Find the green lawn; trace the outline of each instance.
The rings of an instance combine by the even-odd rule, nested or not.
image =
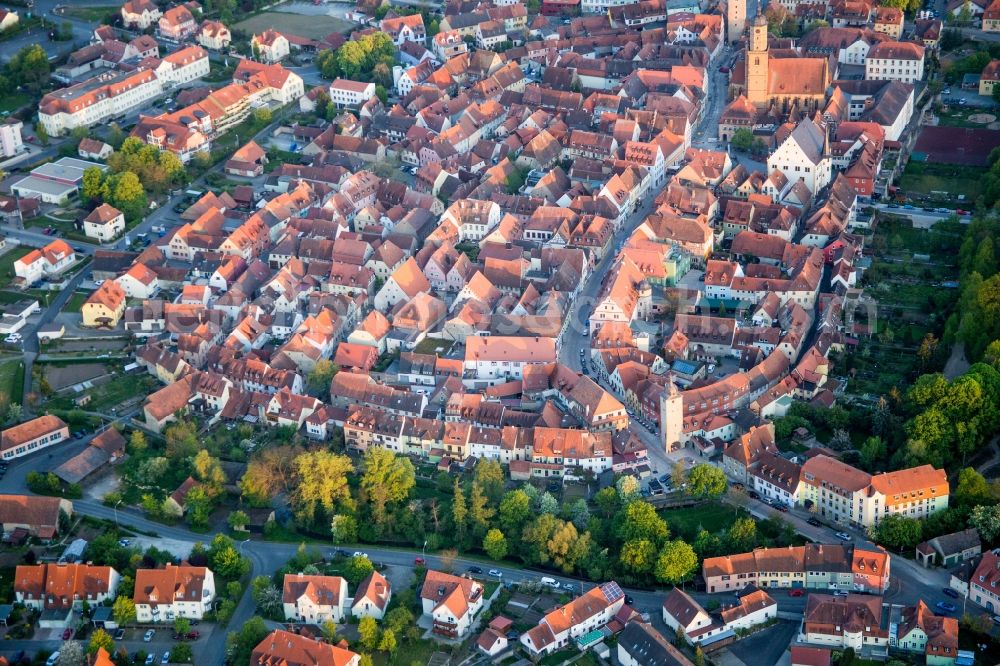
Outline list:
[[[18,246],[10,249],[0,256],[0,288],[8,286],[15,276],[13,266],[14,262],[31,252],[34,248],[23,246]]]
[[[8,400],[15,402],[20,402],[23,393],[24,379],[24,369],[23,362],[19,359],[12,359],[0,363],[0,393],[8,398]]]
[[[104,22],[109,15],[120,11],[120,7],[116,6],[81,6],[79,7],[69,6],[64,9],[63,15],[75,17],[90,22]]]
[[[74,292],[67,301],[63,309],[64,312],[81,312],[83,304],[84,304],[90,295],[86,293]]]
[[[30,104],[32,99],[29,94],[20,92],[12,92],[7,94],[0,99],[0,112],[5,112],[12,113]]]
[[[666,520],[673,535],[682,536],[689,539],[693,539],[702,527],[714,533],[727,529],[737,519],[739,510],[720,501],[712,501],[692,507],[676,509],[667,509],[659,512],[660,516]]]
[[[409,666],[413,664],[426,664],[435,651],[448,652],[432,640],[420,640],[412,642],[404,640],[400,641],[395,655],[391,656],[384,652],[375,652],[371,654],[374,666]]]
[[[957,195],[964,194],[969,204],[982,193],[980,178],[982,170],[975,167],[924,163],[910,161],[899,181],[899,187],[909,195],[919,195],[936,196],[939,202],[957,201]],[[947,195],[932,195],[932,192],[943,192]]]

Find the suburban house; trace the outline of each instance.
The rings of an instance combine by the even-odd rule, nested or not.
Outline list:
[[[162,15],[162,12],[153,0],[127,0],[121,7],[122,22],[124,27],[142,31],[146,30],[159,20]]]
[[[750,629],[755,626],[766,623],[775,618],[777,614],[777,603],[766,592],[751,585],[742,589],[737,595],[735,604],[725,605],[718,610],[710,613],[683,591],[676,588],[672,590],[663,604],[662,610],[664,623],[675,631],[682,631],[690,641],[697,644],[706,645],[735,636],[737,631]]]
[[[318,625],[328,621],[339,623],[343,622],[345,613],[345,605],[347,597],[347,581],[340,576],[308,575],[299,573],[284,575],[282,598],[284,614],[286,621]]]
[[[351,608],[351,613],[355,618],[370,617],[381,620],[390,601],[392,592],[390,583],[381,573],[374,571],[361,581],[355,592]]]
[[[136,604],[137,622],[172,622],[175,618],[202,619],[206,613],[212,610],[216,592],[213,572],[209,568],[196,566],[167,564],[163,569],[137,569],[133,599]]]
[[[102,203],[89,214],[84,220],[84,232],[86,236],[97,239],[101,243],[110,242],[125,231],[125,220],[123,212],[106,203]]]
[[[330,100],[339,108],[359,108],[375,96],[376,85],[372,82],[364,82],[341,78],[338,78],[331,83],[329,89]]]
[[[432,632],[451,638],[462,638],[470,631],[473,618],[477,615],[483,604],[484,587],[472,578],[461,577],[428,569],[421,591],[423,614],[432,617]]]
[[[290,55],[290,45],[288,40],[284,35],[277,31],[272,29],[268,29],[259,34],[254,34],[251,39],[251,46],[255,55],[263,62],[270,64],[277,63]]]
[[[125,312],[126,304],[126,295],[120,284],[114,280],[107,280],[91,294],[81,308],[82,320],[82,326],[92,328],[113,329],[117,326]]]
[[[158,25],[160,37],[177,42],[182,42],[197,33],[198,25],[190,9],[186,5],[182,4],[169,9],[159,18]]]
[[[981,539],[976,529],[971,528],[961,531],[939,536],[916,545],[916,560],[926,567],[937,565],[948,568],[977,557],[982,551]]]
[[[850,647],[857,652],[872,648],[886,648],[889,643],[889,633],[887,617],[883,612],[881,596],[850,594],[845,597],[813,593],[808,597],[798,638],[800,642],[842,649]]]
[[[898,624],[895,637],[890,636],[890,645],[902,650],[924,654],[927,666],[952,666],[958,657],[959,623],[957,618],[935,615],[921,599],[916,605],[902,609],[902,622]]]
[[[4,430],[0,434],[0,455],[5,461],[69,440],[70,436],[69,429],[66,423],[54,415],[44,415]]]
[[[993,551],[988,551],[983,554],[969,581],[969,599],[992,613],[1000,612],[1000,555]]]
[[[216,51],[222,51],[228,48],[232,40],[231,31],[220,21],[207,20],[202,23],[198,33],[198,43],[205,48]]]
[[[60,515],[65,513],[68,519],[73,513],[73,503],[66,499],[51,497],[5,494],[0,496],[0,525],[5,536],[18,543],[28,536],[33,536],[45,541],[51,540],[60,530]]]
[[[890,577],[890,559],[884,549],[868,550],[852,544],[808,544],[804,546],[790,546],[783,548],[760,548],[751,552],[708,558],[703,561],[703,575],[708,593],[738,591],[751,584],[765,589],[776,588],[801,588],[825,590],[832,589],[880,594],[888,588]]]
[[[601,630],[614,617],[624,604],[624,594],[616,582],[607,582],[593,588],[586,593],[570,602],[551,611],[544,616],[537,626],[522,634],[520,641],[531,656],[536,658],[563,648],[574,640],[594,631]]]
[[[658,631],[650,625],[644,622],[632,621],[627,624],[625,628],[618,637],[617,658],[620,666],[693,666],[693,663]]]
[[[18,566],[15,571],[14,582],[15,601],[40,611],[54,609],[59,610],[80,609],[85,601],[92,606],[99,605],[107,599],[113,599],[116,595],[120,577],[117,571],[108,566],[95,566],[88,564],[43,564]]]
[[[359,666],[361,656],[345,648],[316,640],[309,637],[280,629],[275,629],[254,648],[249,662],[251,666]]]
[[[56,276],[74,263],[76,258],[73,249],[62,239],[57,239],[40,249],[35,249],[14,262],[14,271],[21,284],[29,286],[41,280],[42,278]]]

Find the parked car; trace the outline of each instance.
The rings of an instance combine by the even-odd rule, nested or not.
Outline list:
[[[147,655],[147,656],[144,663],[146,666],[151,666],[155,661],[155,653],[151,653]]]
[[[414,563],[415,565],[424,566],[425,564],[425,559],[422,557],[418,556],[414,558]]]
[[[540,579],[540,583],[553,589],[560,589],[560,583],[554,579],[550,577],[543,577]]]
[[[113,639],[116,641],[122,641],[125,637],[125,629],[119,628],[114,632]]]
[[[468,572],[474,574],[481,574],[483,573],[483,569],[481,567],[473,565],[474,566],[469,566],[467,569]]]
[[[634,599],[630,596],[632,595],[625,594],[624,597],[625,604],[630,605],[630,606],[634,605]]]
[[[62,640],[66,641],[73,637],[74,631],[72,628],[66,628],[62,634]]]
[[[939,611],[946,613],[954,613],[957,609],[956,605],[952,603],[943,601],[939,601],[935,604],[935,608]]]
[[[942,588],[942,592],[947,596],[957,599],[960,595],[957,591],[949,587],[944,587],[946,588]]]
[[[497,569],[490,569],[488,573],[490,576],[497,577],[499,578],[503,576],[503,572]]]
[[[162,656],[161,660],[161,664],[169,664],[170,662],[170,651],[165,651]]]
[[[748,496],[752,499],[759,500],[760,498],[759,494],[755,491],[752,490],[748,492]]]
[[[357,551],[353,553],[353,557],[362,557],[369,558],[368,554],[360,551]]]
[[[143,641],[146,642],[150,642],[155,634],[155,630],[154,629],[150,629],[145,632],[145,633],[143,637]]]
[[[54,666],[58,661],[60,656],[60,652],[56,651],[49,656],[46,662],[46,666]]]
[[[833,596],[840,597],[844,597],[848,596],[848,592],[844,590],[837,590],[833,591]]]
[[[822,524],[818,519],[814,517],[809,517],[806,522],[810,525],[818,527],[823,525]]]
[[[835,536],[844,541],[851,541],[852,537],[846,533],[842,532],[836,532]]]
[[[791,588],[787,594],[791,597],[800,597],[804,596],[804,590],[801,588]]]

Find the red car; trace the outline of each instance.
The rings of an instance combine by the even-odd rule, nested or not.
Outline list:
[[[186,638],[189,640],[197,640],[200,636],[200,632],[196,631],[190,631],[186,634]]]
[[[790,597],[800,597],[804,596],[804,590],[801,588],[791,588],[788,593]]]
[[[417,565],[425,565],[425,560],[423,557],[417,556],[414,560],[414,564]]]
[[[72,638],[74,632],[72,628],[68,628],[66,629],[65,629],[62,635],[62,639],[64,640],[68,640]]]

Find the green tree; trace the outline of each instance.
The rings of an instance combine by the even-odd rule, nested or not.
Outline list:
[[[244,512],[240,510],[235,510],[229,513],[227,521],[230,528],[235,531],[244,531],[250,520],[248,515]]]
[[[110,654],[114,652],[115,645],[111,636],[102,628],[98,628],[92,633],[88,644],[87,651],[88,655],[95,655],[101,647]]]
[[[503,559],[507,554],[508,550],[507,540],[502,531],[493,527],[487,533],[483,541],[483,549],[488,554],[491,559],[499,561]]]
[[[698,558],[693,548],[683,540],[673,540],[666,543],[661,550],[655,566],[654,573],[658,581],[674,585],[678,585],[689,579],[696,570],[698,565]]]
[[[505,472],[499,461],[492,459],[482,459],[477,464],[475,468],[475,481],[480,487],[492,504],[496,504],[500,502],[503,494],[505,482]]]
[[[639,494],[640,489],[638,480],[633,476],[629,475],[625,475],[616,480],[616,487],[619,498],[621,502],[628,502],[636,498]]]
[[[297,519],[302,523],[308,525],[315,524],[321,513],[331,514],[338,505],[347,504],[351,498],[347,478],[353,471],[353,463],[349,457],[322,450],[315,450],[299,454],[294,460],[295,480],[291,497],[291,503]]]
[[[566,574],[571,573],[588,553],[591,547],[591,538],[589,532],[579,534],[573,523],[559,520],[546,545],[548,558]]]
[[[1000,505],[987,506],[981,505],[973,508],[969,516],[969,525],[975,528],[984,542],[991,545],[996,542],[1000,534]]]
[[[219,460],[210,455],[207,450],[202,449],[195,456],[193,460],[193,469],[195,478],[210,488],[211,494],[216,494],[220,493],[227,479]]]
[[[712,498],[719,498],[725,493],[727,485],[725,474],[722,470],[712,465],[703,463],[695,466],[688,475],[688,493],[697,497]]]
[[[636,539],[627,542],[623,545],[619,557],[619,561],[626,570],[638,575],[644,575],[651,572],[656,562],[656,545],[647,539]]]
[[[132,220],[140,219],[148,209],[148,201],[142,184],[136,174],[130,171],[112,175],[108,178],[107,183],[110,195],[110,203],[124,214],[127,219]]]
[[[112,608],[112,612],[115,623],[120,627],[132,624],[136,621],[137,613],[135,605],[133,600],[127,596],[120,595],[115,598]]]
[[[91,203],[97,202],[100,198],[102,193],[103,173],[101,169],[97,167],[89,167],[83,171],[81,186],[81,197]],[[134,431],[140,434],[141,431]]]
[[[164,432],[166,444],[167,457],[175,459],[193,457],[201,449],[196,426],[193,421],[182,419],[175,422],[168,426]]]
[[[191,527],[203,528],[208,526],[212,508],[212,501],[206,489],[203,485],[197,485],[189,490],[185,499],[185,519]]]
[[[250,663],[252,650],[270,633],[263,619],[255,616],[248,620],[235,632],[230,633],[227,638],[227,653],[230,663],[237,664]]]
[[[734,149],[745,152],[750,150],[754,138],[752,132],[746,128],[738,128],[733,134],[730,140],[730,143]]]
[[[413,613],[409,609],[404,606],[398,606],[386,612],[384,620],[385,627],[398,634],[402,634],[405,630],[411,626],[414,621]]]
[[[248,573],[250,569],[250,562],[239,554],[232,539],[222,534],[217,534],[213,539],[207,553],[210,566],[214,573],[227,579],[237,579]]]
[[[490,523],[496,512],[494,508],[489,504],[489,500],[478,483],[473,481],[469,501],[469,515],[475,535],[484,535],[489,528]]]
[[[454,482],[452,512],[452,520],[454,525],[456,537],[459,543],[464,542],[468,526],[468,510],[465,499],[464,492],[461,485],[460,479],[456,478]]]
[[[178,643],[171,648],[171,663],[176,663],[183,664],[192,663],[193,657],[193,650],[189,643]]]
[[[309,373],[307,379],[307,388],[311,394],[318,396],[322,399],[329,399],[331,382],[334,376],[339,372],[340,368],[329,359],[321,359],[316,364],[312,372]]]
[[[600,514],[605,518],[609,518],[617,512],[619,508],[619,498],[616,489],[611,487],[607,487],[597,492],[594,496],[594,502]]]
[[[385,519],[387,505],[401,502],[407,499],[415,484],[415,470],[409,458],[397,455],[390,450],[379,447],[369,447],[365,454],[362,465],[364,470],[360,483],[360,487],[371,504],[373,517],[376,525],[381,526]]]
[[[499,517],[500,525],[504,533],[515,538],[520,534],[522,529],[532,516],[531,499],[523,490],[514,490],[506,493],[500,503],[499,510]]]
[[[922,538],[922,530],[923,526],[920,520],[909,518],[899,514],[891,514],[881,519],[878,524],[869,528],[869,535],[875,542],[886,547],[900,550],[913,548]]]
[[[273,583],[272,579],[268,576],[261,575],[254,578],[251,582],[251,595],[256,607],[259,612],[271,617],[276,616],[282,609],[282,597],[281,593]]]
[[[975,469],[966,467],[959,471],[958,484],[954,494],[957,502],[971,506],[988,503],[993,499],[991,489],[985,478]]]
[[[358,633],[360,642],[362,646],[369,650],[375,649],[378,644],[379,638],[379,629],[376,620],[369,616],[362,617],[358,625]]]
[[[395,634],[391,629],[387,629],[382,632],[382,635],[378,645],[378,650],[384,652],[391,653],[395,653],[397,648],[397,643]]]
[[[616,521],[617,527],[617,536],[621,542],[648,540],[656,548],[669,537],[669,529],[666,522],[659,516],[653,506],[641,500],[635,500],[627,504]]]
[[[47,54],[39,44],[33,44],[23,48],[14,55],[7,66],[7,71],[17,84],[24,87],[34,94],[38,94],[48,83],[51,69]],[[36,129],[37,134],[39,130],[40,124]]]
[[[262,107],[255,110],[253,116],[255,122],[259,125],[266,125],[271,123],[273,118],[271,111],[264,107]]]
[[[369,558],[363,555],[355,555],[348,562],[345,571],[344,576],[351,584],[356,585],[358,584],[374,571],[374,567]]]
[[[174,619],[173,626],[174,633],[184,635],[191,631],[191,623],[189,619],[180,617]]]
[[[757,526],[755,520],[749,517],[737,518],[727,531],[726,540],[734,552],[743,552],[752,550],[757,544]]]
[[[336,514],[331,521],[331,534],[333,543],[338,544],[355,543],[358,538],[358,525],[356,520],[353,516],[345,514]]]
[[[883,460],[887,454],[887,448],[885,443],[880,437],[868,437],[862,445],[860,451],[861,460],[865,469],[869,470],[873,470],[879,461]]]
[[[131,433],[129,444],[129,450],[132,454],[143,452],[147,449],[148,445],[145,435],[141,430],[136,430]]]

